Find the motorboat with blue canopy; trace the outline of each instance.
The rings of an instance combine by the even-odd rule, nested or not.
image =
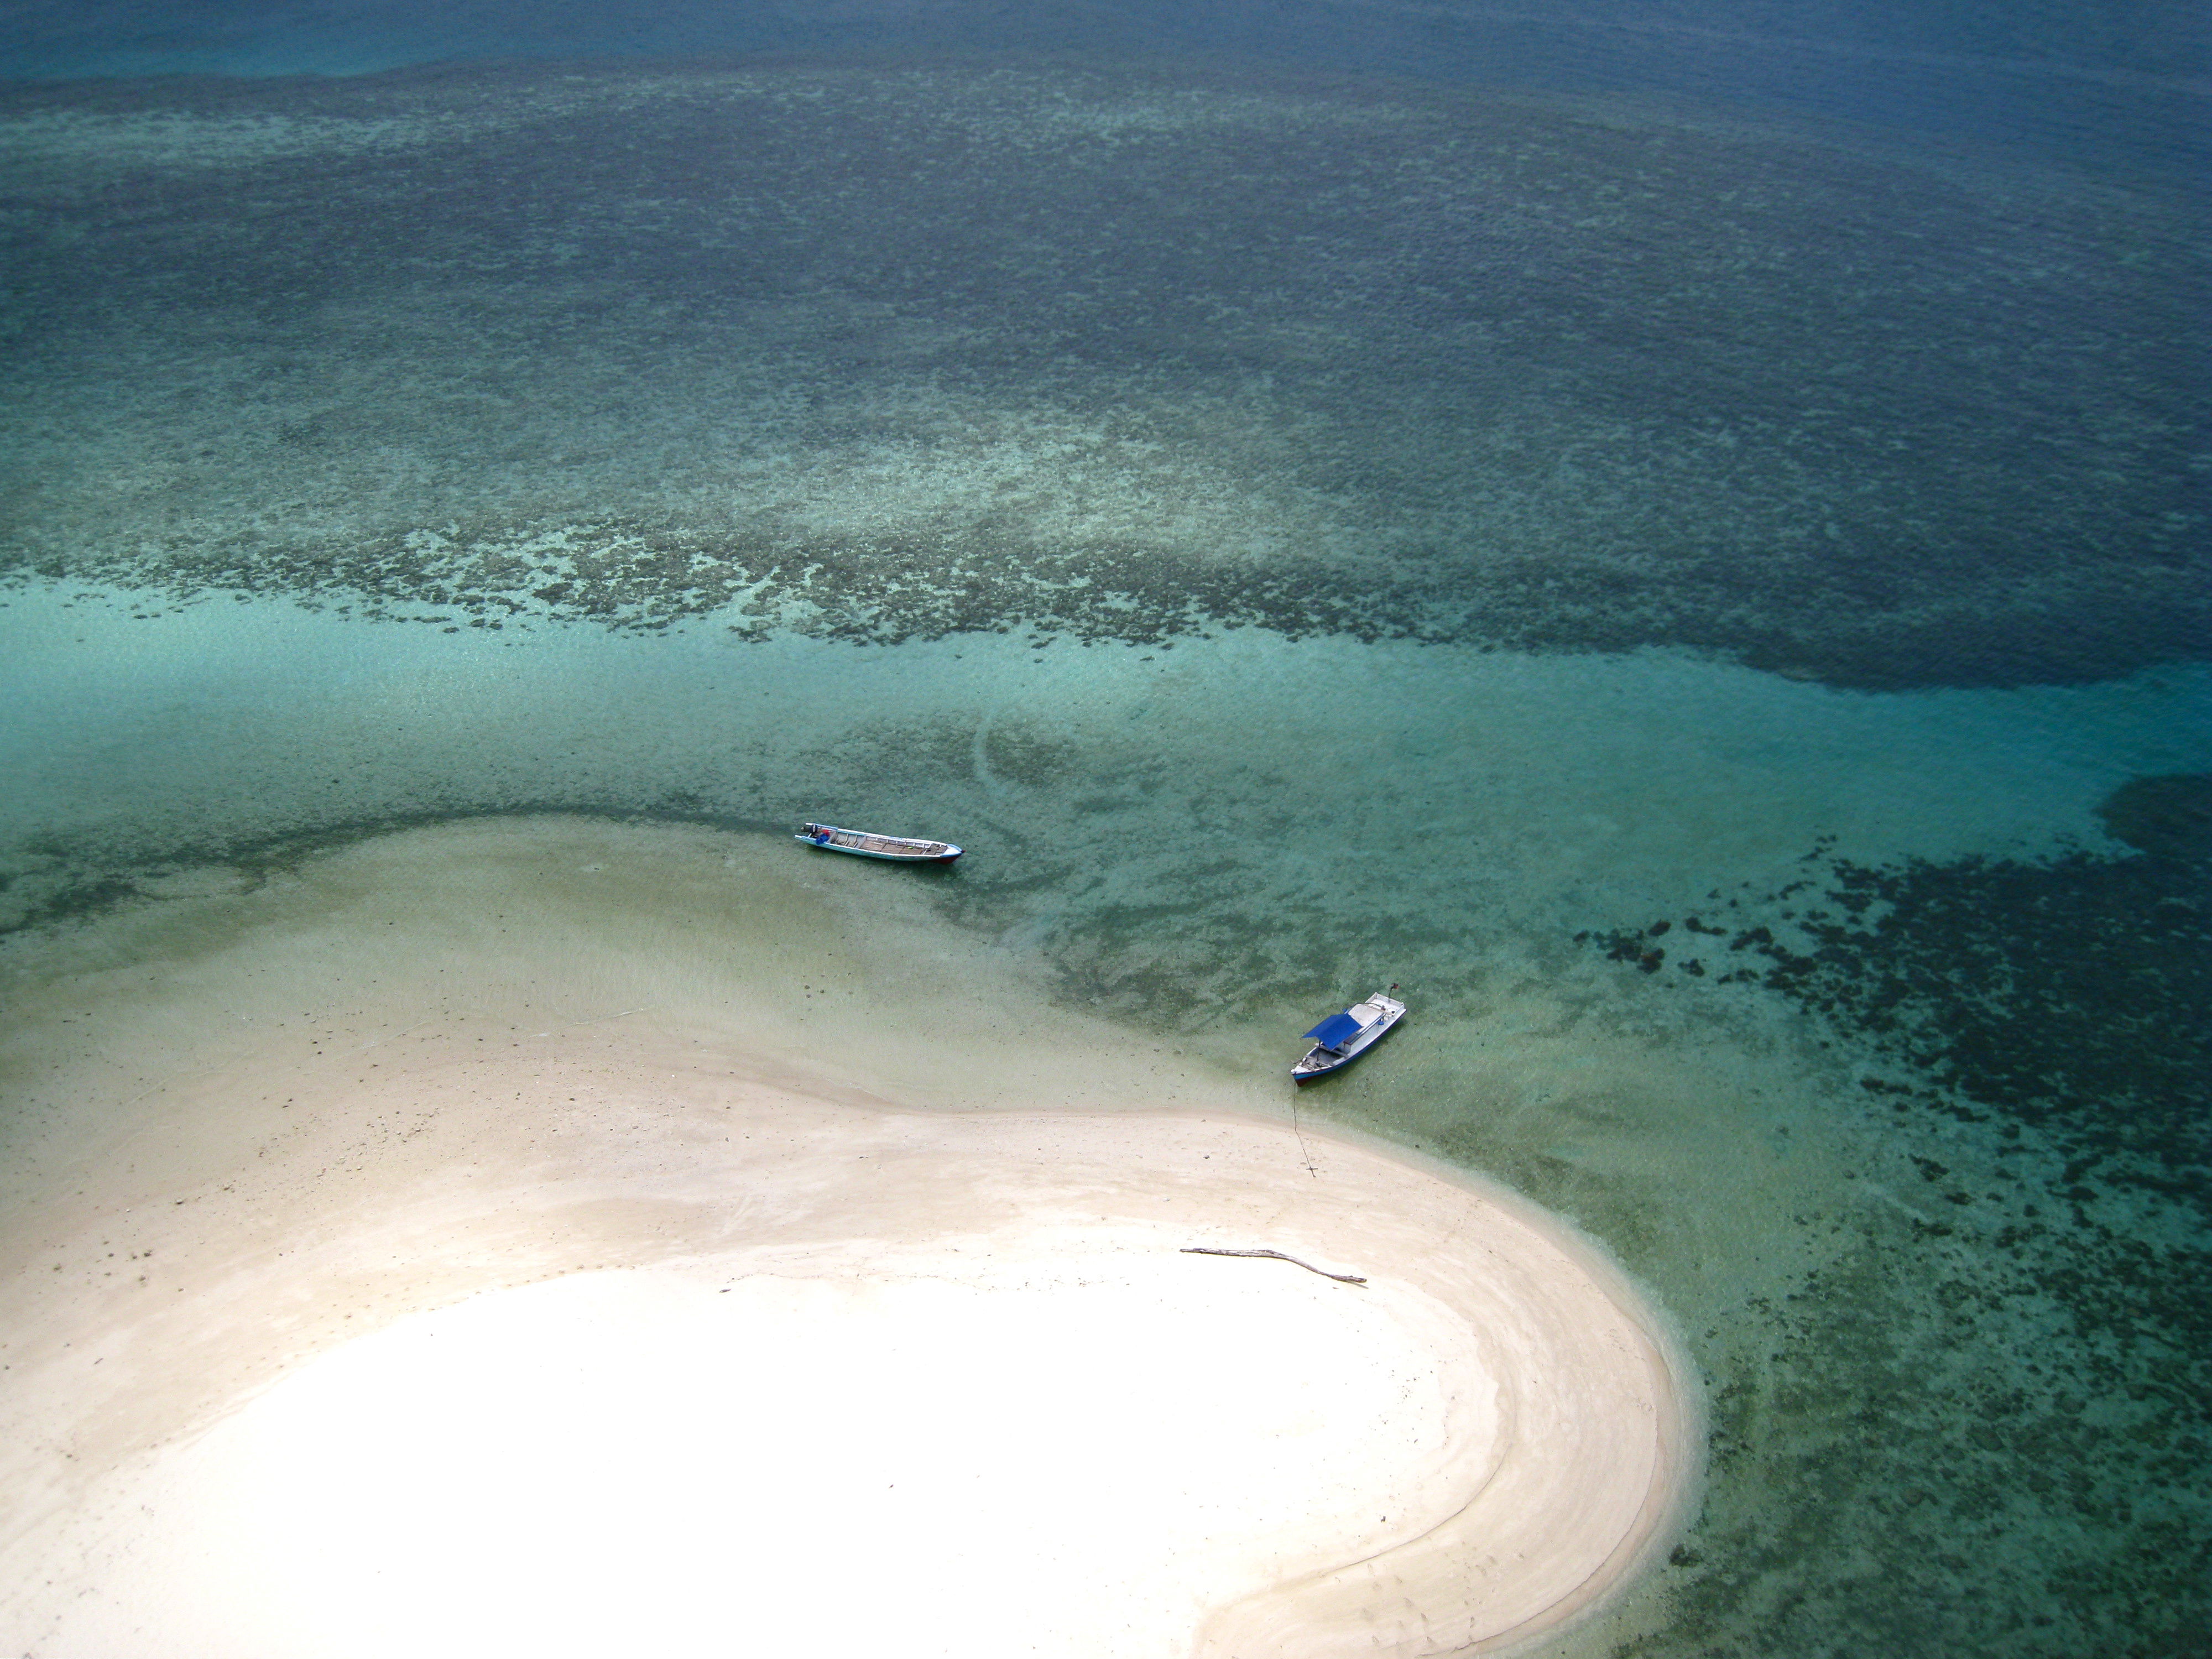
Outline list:
[[[1292,1068],[1292,1079],[1300,1083],[1343,1069],[1369,1051],[1406,1014],[1406,1004],[1380,992],[1322,1021],[1305,1035],[1314,1046]]]

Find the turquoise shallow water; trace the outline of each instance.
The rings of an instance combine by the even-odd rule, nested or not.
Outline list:
[[[2206,791],[2212,756],[2198,386],[2181,345],[2203,295],[2198,233],[2148,102],[2136,129],[1954,118],[1973,143],[1885,122],[1895,77],[1814,96],[1770,18],[1665,18],[1671,41],[1752,30],[1739,85],[1709,58],[1639,81],[1556,35],[1514,74],[1413,77],[1402,41],[1362,61],[1316,12],[1300,51],[1214,37],[1205,64],[1142,62],[1127,38],[1080,58],[957,57],[857,18],[854,39],[651,36],[651,63],[547,28],[533,46],[598,60],[423,70],[421,20],[205,32],[94,62],[49,31],[30,71],[216,70],[214,78],[20,83],[0,103],[11,248],[0,708],[0,917],[31,930],[254,874],[329,841],[447,816],[554,810],[697,819],[775,836],[807,817],[959,839],[971,856],[932,890],[945,917],[1046,969],[1070,1004],[1256,1064],[1328,1007],[1395,980],[1419,1018],[1310,1108],[1507,1179],[1603,1239],[1680,1319],[1711,1397],[1714,1462],[1703,1513],[1657,1585],[1595,1644],[1636,1654],[2188,1652],[2204,1628]],[[1973,58],[1986,88],[2038,62],[2069,88],[2155,72],[2120,46],[2026,39]],[[1956,58],[1962,41],[1836,39],[1820,62]],[[392,70],[347,81],[221,78],[282,68]],[[514,40],[489,13],[459,51]]]

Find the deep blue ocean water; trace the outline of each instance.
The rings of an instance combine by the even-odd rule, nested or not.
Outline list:
[[[447,817],[555,810],[696,820],[773,835],[814,817],[962,840],[946,919],[1046,963],[1064,1000],[1146,1035],[1284,1029],[1396,980],[1421,1018],[1311,1109],[1500,1176],[1589,1228],[1681,1319],[1712,1416],[1711,1483],[1632,1654],[2189,1655],[2208,1637],[2207,1140],[2212,732],[2204,423],[2206,30],[2182,7],[1689,5],[891,6],[13,7],[0,24],[0,203],[9,394],[0,406],[0,921],[33,932],[159,896],[170,872]]]

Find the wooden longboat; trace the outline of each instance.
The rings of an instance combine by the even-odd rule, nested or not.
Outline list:
[[[823,849],[885,860],[945,863],[961,857],[963,849],[958,846],[940,841],[883,835],[809,822],[795,838]]]

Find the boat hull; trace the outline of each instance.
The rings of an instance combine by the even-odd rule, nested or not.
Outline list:
[[[1317,1044],[1291,1069],[1293,1083],[1302,1084],[1339,1073],[1373,1050],[1397,1025],[1407,1012],[1404,1005],[1378,994],[1364,1006],[1379,1006],[1380,1017],[1337,1050]]]
[[[825,825],[808,824],[795,838],[819,850],[885,861],[903,862],[949,863],[961,856],[963,849],[957,845],[915,838],[890,836]]]

